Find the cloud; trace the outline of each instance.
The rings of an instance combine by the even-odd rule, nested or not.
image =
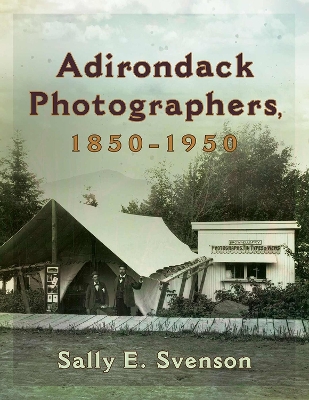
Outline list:
[[[42,25],[42,34],[44,39],[53,40],[58,40],[62,38],[71,38],[75,37],[76,41],[84,41],[84,36],[81,30],[74,23],[66,22],[55,21],[51,22],[44,22]]]
[[[172,31],[167,33],[163,36],[163,40],[170,41],[174,40],[178,38],[178,34],[174,31]]]
[[[305,33],[298,36],[296,36],[295,40],[297,48],[299,45],[299,47],[304,46],[308,46],[309,42],[309,32],[307,32]],[[303,56],[305,55],[304,53]]]
[[[64,38],[68,39],[73,38],[79,42],[85,42],[97,40],[104,41],[108,40],[113,34],[117,34],[119,33],[118,29],[112,28],[110,25],[106,24],[104,26],[98,25],[89,25],[85,27],[82,27],[81,24],[77,24],[70,22],[52,21],[54,22],[44,22],[42,25],[42,33],[44,38],[50,40],[58,40]]]
[[[100,22],[111,19],[112,18],[110,14],[104,13],[104,14],[102,13],[98,14],[86,14],[74,16],[76,20],[81,22],[88,23],[92,21],[99,22]]]
[[[166,29],[164,29],[166,28],[161,26],[155,25],[151,25],[147,24],[145,27],[146,32],[156,35],[164,33]]]
[[[268,43],[275,45],[279,44],[285,44],[294,45],[294,37],[293,32],[290,32],[284,20],[278,16],[265,14],[242,15],[238,14],[233,15],[229,14],[216,15],[210,14],[204,14],[195,16],[194,24],[189,27],[190,19],[185,19],[181,21],[182,16],[170,17],[167,26],[165,20],[161,23],[149,24],[145,26],[145,31],[154,36],[160,37],[161,45],[166,44],[163,42],[174,42],[174,45],[199,48],[212,48],[222,44],[229,46],[238,43],[244,45],[263,44],[266,39]]]
[[[99,40],[103,40],[103,41],[107,40],[111,37],[113,33],[117,32],[117,30],[111,27],[107,24],[103,27],[102,27],[98,25],[93,25],[87,26],[84,36],[84,37],[86,41]]]

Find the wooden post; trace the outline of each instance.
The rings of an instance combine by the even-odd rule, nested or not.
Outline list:
[[[179,293],[179,297],[182,297],[183,295],[186,282],[188,273],[187,270],[183,275],[182,281]]]
[[[21,294],[22,298],[26,313],[29,314],[30,314],[30,308],[26,292],[25,287],[23,274],[20,268],[18,271],[18,276],[20,284],[21,290]]]
[[[57,265],[58,257],[58,240],[57,219],[57,208],[55,200],[52,200],[52,263],[53,265]],[[47,289],[46,276],[46,272],[47,270],[45,268],[45,302],[47,298]],[[56,312],[60,313],[62,309],[62,304],[60,303],[60,299],[58,299],[58,311]],[[59,271],[59,280],[58,285],[62,284],[61,283],[60,280],[60,268]]]
[[[52,264],[57,264],[57,255],[58,251],[57,240],[57,213],[55,200],[52,200]]]
[[[200,286],[198,292],[200,295],[202,292],[205,281],[207,271],[208,267],[208,263],[207,261],[207,265],[205,265],[201,281]]]
[[[156,312],[156,314],[160,311],[162,310],[165,298],[167,291],[167,290],[169,283],[167,282],[163,282],[162,284],[161,293],[158,304]]]
[[[96,270],[96,238],[93,236],[91,236],[91,240],[92,254],[92,267],[93,271]]]
[[[198,275],[196,272],[191,279],[192,279],[191,284],[191,288],[189,296],[190,301],[191,300],[193,300],[195,291],[196,283],[197,283]],[[194,268],[192,272],[192,274],[197,271],[197,268]]]

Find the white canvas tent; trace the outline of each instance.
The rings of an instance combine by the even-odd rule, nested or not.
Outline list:
[[[60,296],[62,300],[69,284],[84,264],[95,258],[95,262],[103,261],[108,267],[103,277],[111,294],[114,278],[120,263],[128,264],[130,274],[135,278],[139,276],[145,277],[142,289],[136,293],[136,302],[143,314],[156,308],[156,303],[160,295],[159,288],[159,280],[165,276],[163,272],[167,267],[179,265],[195,259],[196,255],[169,230],[161,218],[140,216],[122,213],[115,213],[111,214],[99,208],[81,204],[71,204],[65,208],[55,201],[57,212],[57,262],[60,266],[61,291]],[[54,200],[50,200],[26,225],[4,244],[0,248],[0,271],[18,267],[28,267],[51,262],[51,244],[52,204]],[[188,280],[184,290],[184,297],[188,296],[190,289],[190,280]],[[180,287],[181,279],[171,282],[171,289]],[[114,299],[110,295],[110,303]]]

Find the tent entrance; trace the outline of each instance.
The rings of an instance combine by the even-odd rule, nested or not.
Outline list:
[[[67,288],[62,301],[62,313],[69,314],[86,314],[85,302],[86,292],[89,283],[92,281],[91,274],[94,270],[91,260],[83,265]],[[106,262],[99,261],[95,264],[97,264],[96,268],[95,268],[99,275],[99,280],[105,283],[107,290],[109,299],[109,303],[112,307],[114,300],[114,282],[116,275],[111,269]],[[65,266],[62,267],[64,270]]]
[[[63,298],[62,303],[62,313],[69,314],[86,314],[85,303],[85,297],[86,291],[88,284],[88,279],[93,269],[91,262],[87,262],[79,271],[69,285]]]

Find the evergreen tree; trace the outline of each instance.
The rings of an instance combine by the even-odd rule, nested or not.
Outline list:
[[[122,207],[122,212],[146,215],[161,216],[167,225],[178,238],[190,246],[195,247],[197,243],[196,236],[191,227],[191,221],[233,221],[250,220],[254,221],[271,220],[291,220],[295,219],[296,195],[296,189],[300,174],[292,163],[292,155],[290,147],[281,148],[267,127],[263,127],[259,124],[242,126],[239,130],[234,131],[225,123],[221,132],[217,133],[216,138],[217,148],[212,152],[204,152],[193,161],[183,175],[172,176],[165,164],[159,164],[157,168],[150,171],[151,192],[148,198],[140,203],[131,200],[128,207]],[[238,145],[234,152],[227,152],[219,145],[227,134],[233,134],[237,139]]]
[[[39,211],[45,202],[42,198],[43,192],[40,188],[40,184],[43,180],[37,178],[35,174],[31,173],[28,169],[28,165],[26,161],[27,154],[24,148],[24,141],[19,132],[16,132],[12,139],[13,143],[9,150],[9,155],[0,160],[0,244],[2,244],[12,236]]]

